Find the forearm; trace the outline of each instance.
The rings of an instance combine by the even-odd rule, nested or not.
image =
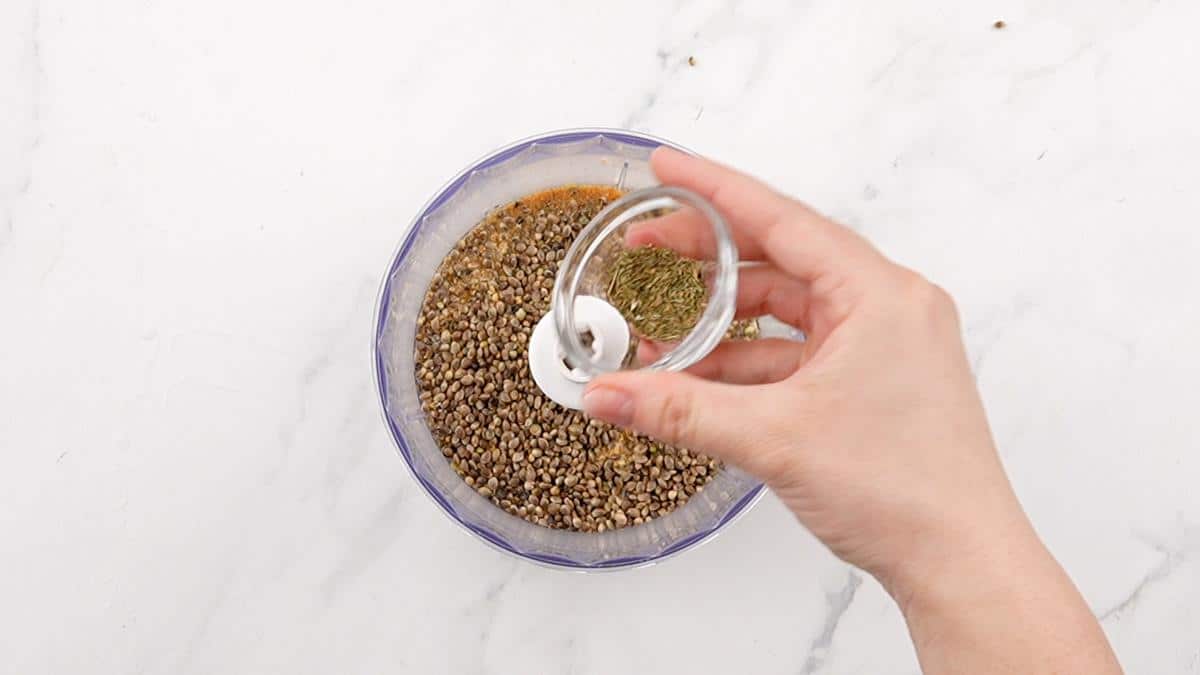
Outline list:
[[[925,576],[906,580],[895,594],[906,619],[924,674],[937,675],[952,673],[988,674],[993,673],[1110,675],[1122,672],[1096,619],[1069,578],[1046,549],[1023,517],[1007,525],[1004,531],[986,533],[986,541],[928,561]]]

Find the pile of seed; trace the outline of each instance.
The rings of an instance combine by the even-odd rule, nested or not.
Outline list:
[[[559,406],[543,395],[530,376],[525,350],[534,325],[550,307],[553,282],[561,259],[577,234],[601,208],[621,195],[616,189],[596,186],[569,186],[540,192],[491,212],[454,247],[435,272],[416,322],[416,376],[429,430],[454,470],[479,493],[512,514],[546,527],[597,532],[638,524],[670,512],[701,490],[720,468],[714,459],[628,433]]]

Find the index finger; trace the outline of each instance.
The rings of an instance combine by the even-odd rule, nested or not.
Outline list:
[[[716,254],[716,244],[712,229],[706,217],[693,207],[686,206],[665,215],[630,224],[625,236],[625,245],[634,248],[647,245],[658,246],[672,249],[684,257],[700,260],[712,260]],[[737,227],[733,227],[731,232],[738,250],[739,260],[760,261],[765,259],[758,243]]]
[[[849,230],[827,219],[800,202],[782,195],[756,179],[710,160],[686,154],[661,146],[651,156],[651,167],[662,183],[691,190],[709,201],[728,220],[731,227],[738,232],[739,251],[745,245],[747,259],[765,258],[784,271],[806,281],[812,281],[831,273],[850,258],[859,258],[874,250],[866,242]],[[677,227],[669,233],[679,237],[684,228]],[[665,245],[674,248],[668,240]]]

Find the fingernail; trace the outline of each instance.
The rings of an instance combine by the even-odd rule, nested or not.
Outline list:
[[[627,392],[617,389],[606,387],[596,387],[588,390],[584,393],[583,399],[584,411],[589,416],[622,427],[627,427],[631,425],[633,420],[633,399]]]

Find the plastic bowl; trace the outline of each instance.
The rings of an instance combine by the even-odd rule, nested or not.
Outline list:
[[[762,484],[736,468],[727,467],[683,506],[644,524],[598,533],[580,533],[542,527],[507,513],[477,493],[452,470],[426,426],[418,395],[414,359],[415,320],[432,276],[448,251],[491,209],[540,190],[566,184],[607,184],[636,189],[657,184],[647,162],[652,149],[664,145],[687,151],[665,140],[636,132],[611,129],[578,129],[552,132],[522,140],[488,154],[451,179],[419,212],[393,257],[381,284],[374,321],[373,357],[375,377],[384,419],[400,454],[418,483],[452,520],[493,547],[529,561],[553,567],[583,571],[623,569],[652,564],[708,540],[744,512],[762,495]]]

